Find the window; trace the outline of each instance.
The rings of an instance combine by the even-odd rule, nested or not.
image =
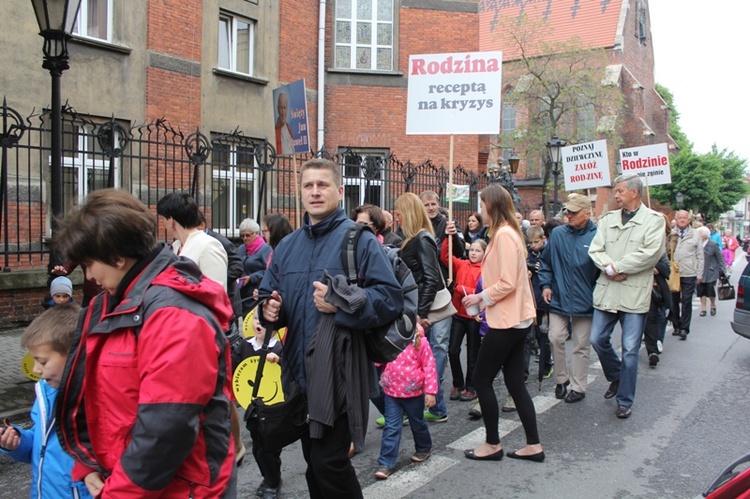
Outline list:
[[[222,143],[215,140],[212,145],[212,200],[211,227],[230,237],[239,237],[239,223],[246,218],[253,218],[257,220],[255,212],[256,186],[254,180],[254,169],[255,165],[254,150],[251,139],[247,139],[239,143]]]
[[[384,206],[386,183],[386,167],[389,155],[388,151],[378,150],[366,150],[354,151],[350,150],[342,153],[343,163],[344,209],[346,213],[350,213],[356,207],[366,203],[370,203],[379,206]]]
[[[73,31],[74,34],[85,37],[98,39],[106,41],[111,41],[112,12],[112,0],[82,0],[80,6],[78,16]]]
[[[580,96],[578,104],[577,120],[578,136],[579,142],[590,141],[594,139],[595,119],[595,108],[584,96]]]
[[[509,134],[513,133],[516,129],[516,109],[513,105],[508,103],[504,101],[502,104],[502,134]]]
[[[225,13],[221,13],[219,20],[219,40],[218,67],[227,70],[252,76],[253,72],[255,22]]]
[[[383,71],[393,71],[394,47],[394,0],[336,0],[335,44],[334,64],[335,68]]]
[[[63,154],[62,163],[63,171],[64,209],[66,213],[75,206],[83,203],[89,192],[108,187],[110,157],[104,153],[97,138],[96,131],[96,125],[92,123],[79,123],[65,121],[63,125]],[[120,157],[113,160],[114,172],[114,187],[120,187]],[[116,135],[114,142],[116,145],[119,140],[119,132],[115,131]]]

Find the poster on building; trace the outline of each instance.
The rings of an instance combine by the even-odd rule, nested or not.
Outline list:
[[[620,150],[620,161],[623,174],[632,173],[637,173],[642,179],[645,185],[649,186],[667,184],[671,183],[671,173],[669,159],[668,148],[666,143],[657,144],[630,148]]]
[[[277,154],[284,155],[310,152],[310,143],[308,134],[307,107],[305,88],[305,80],[301,79],[286,85],[281,86],[273,90],[275,130],[275,144]]]
[[[502,52],[483,52],[413,55],[409,57],[408,78],[406,135],[493,134],[498,134],[500,130]]]
[[[561,149],[561,159],[563,167],[565,190],[572,191],[611,185],[606,139],[567,146]]]

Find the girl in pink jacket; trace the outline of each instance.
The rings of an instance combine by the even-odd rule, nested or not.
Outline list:
[[[415,451],[410,460],[414,462],[421,462],[430,457],[432,445],[429,429],[424,416],[424,409],[434,406],[438,389],[437,374],[435,360],[428,341],[425,341],[423,328],[417,324],[417,333],[414,343],[410,345],[393,361],[386,364],[380,381],[385,394],[385,426],[383,430],[380,455],[378,462],[380,466],[374,476],[379,479],[387,479],[393,472],[397,461],[403,426],[404,413],[408,417],[415,444]]]

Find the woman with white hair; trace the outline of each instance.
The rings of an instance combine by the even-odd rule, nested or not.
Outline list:
[[[243,300],[242,307],[242,316],[246,315],[252,307],[252,300],[244,300],[253,296],[253,292],[259,286],[266,268],[269,256],[272,252],[272,248],[266,242],[260,234],[260,227],[258,223],[250,218],[246,218],[240,224],[240,236],[243,242],[238,248],[237,253],[243,261],[243,275],[239,278],[238,283],[240,287],[240,294]]]
[[[706,316],[706,298],[710,298],[710,312],[711,316],[716,316],[716,281],[726,273],[726,265],[721,250],[716,242],[710,239],[711,234],[709,229],[704,226],[696,229],[696,232],[699,236],[702,242],[704,251],[704,263],[702,281],[696,286],[696,294],[700,298],[701,308],[700,317]]]

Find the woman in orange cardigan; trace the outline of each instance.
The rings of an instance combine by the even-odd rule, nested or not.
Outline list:
[[[534,300],[526,268],[526,250],[523,236],[515,216],[515,209],[510,194],[499,185],[491,185],[481,192],[481,211],[489,220],[489,231],[490,241],[482,263],[482,278],[484,289],[481,294],[471,294],[463,298],[462,302],[465,307],[478,304],[486,307],[485,314],[489,329],[482,342],[473,378],[481,408],[486,431],[486,442],[476,449],[464,451],[467,459],[500,461],[504,455],[498,432],[498,403],[492,384],[495,374],[502,369],[507,390],[516,403],[519,416],[525,430],[527,445],[515,452],[509,452],[507,457],[543,463],[545,456],[538,436],[535,409],[524,382],[524,353],[525,339],[536,315]]]

